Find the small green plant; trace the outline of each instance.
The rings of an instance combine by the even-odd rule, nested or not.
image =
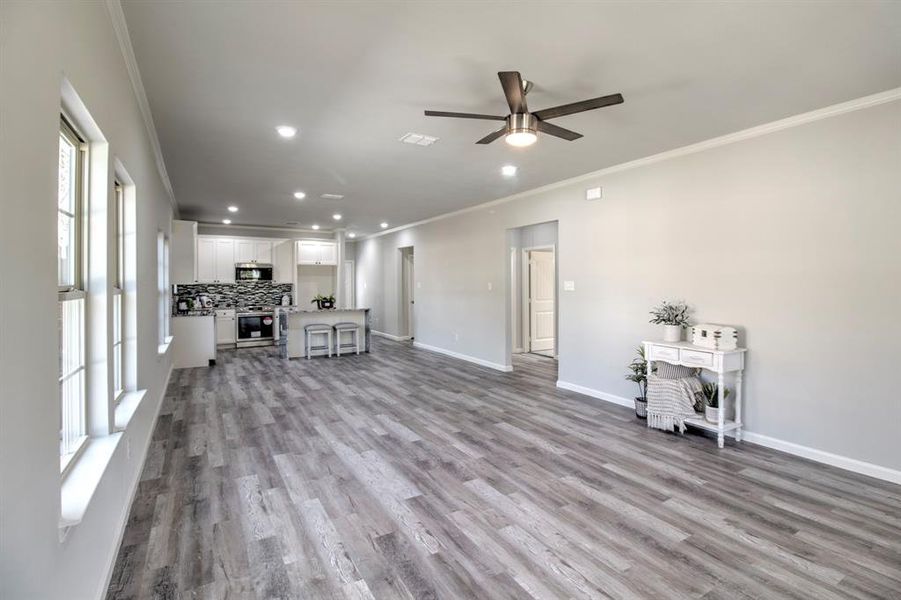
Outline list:
[[[649,314],[651,315],[650,323],[675,326],[686,327],[689,322],[689,314],[690,310],[686,303],[682,301],[671,302],[669,301],[663,301],[652,309]]]
[[[706,404],[712,408],[719,408],[719,390],[717,382],[707,382],[702,385],[703,393]],[[727,388],[724,388],[723,393],[723,399],[727,399],[731,391]]]
[[[647,362],[645,359],[644,348],[640,346],[637,350],[638,357],[634,358],[632,362],[628,365],[629,373],[625,376],[627,380],[634,382],[638,385],[639,390],[639,394],[638,398],[642,401],[647,401]]]

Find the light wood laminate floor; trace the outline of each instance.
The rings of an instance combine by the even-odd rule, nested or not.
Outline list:
[[[901,488],[752,445],[728,443],[722,451],[709,439],[651,431],[627,409],[555,388],[556,362],[530,354],[517,357],[513,374],[505,374],[397,343],[375,338],[373,354],[309,360],[277,360],[274,347],[221,353],[218,367],[175,371],[154,434],[108,592],[108,599],[431,598],[455,599],[590,598],[901,598]]]

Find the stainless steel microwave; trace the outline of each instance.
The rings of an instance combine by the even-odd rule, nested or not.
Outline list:
[[[271,264],[257,263],[236,263],[235,270],[235,278],[236,282],[247,281],[271,281],[273,278],[273,267]]]

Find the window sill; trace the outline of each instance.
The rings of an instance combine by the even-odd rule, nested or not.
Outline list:
[[[61,508],[59,525],[61,542],[72,527],[80,523],[122,437],[123,433],[115,433],[101,438],[92,438],[87,441],[82,452],[62,481],[61,492]]]
[[[139,390],[123,393],[117,405],[114,410],[114,427],[115,431],[124,431],[140,405],[146,394],[146,390]]]
[[[158,345],[158,357],[161,358],[166,355],[169,349],[174,338],[174,336],[169,336],[164,339],[164,343]]]

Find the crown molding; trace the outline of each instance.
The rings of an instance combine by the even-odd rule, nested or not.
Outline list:
[[[179,212],[172,186],[164,161],[159,140],[131,41],[123,9],[119,0],[106,0],[106,4],[126,65],[129,76],[150,142],[159,175],[166,190],[176,218]]]
[[[900,87],[804,113],[714,138],[587,173],[497,199],[389,229],[362,237],[362,239],[372,239],[421,225],[525,198],[580,182],[592,180],[614,173],[629,170],[727,145],[855,111],[872,107],[891,102],[901,100],[901,87]]]
[[[203,226],[236,229],[252,230],[277,231],[311,234],[318,234],[327,235],[335,233],[340,230],[322,230],[324,229],[314,230],[311,228],[301,228],[263,225],[233,224],[226,224],[219,222],[213,222],[197,221],[198,225]]]

